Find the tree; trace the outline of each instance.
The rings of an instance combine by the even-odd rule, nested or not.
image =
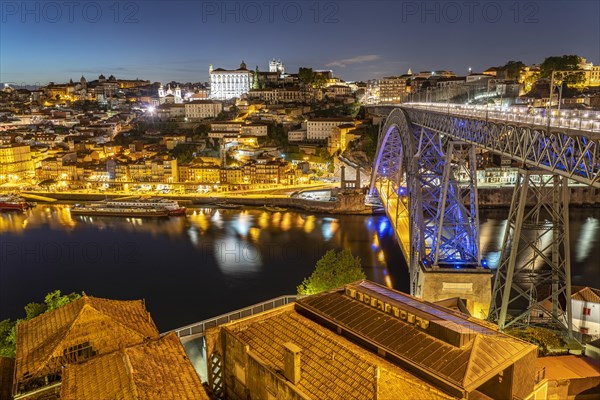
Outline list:
[[[504,71],[506,79],[511,80],[519,80],[521,73],[525,68],[525,64],[520,61],[510,61],[499,69]]]
[[[361,261],[359,257],[354,257],[349,249],[345,249],[339,252],[332,250],[327,251],[323,257],[317,263],[315,269],[310,277],[304,279],[302,283],[297,288],[298,295],[304,295],[315,294],[341,286],[345,284],[364,279],[366,278],[361,265]]]
[[[0,322],[0,357],[15,357],[15,348],[10,337],[14,328],[15,323],[7,319]]]
[[[528,327],[524,329],[512,330],[505,331],[510,335],[531,343],[536,344],[539,348],[542,355],[547,355],[551,348],[560,348],[566,344],[564,340],[556,333],[547,329],[536,327]]]
[[[327,83],[327,79],[324,75],[320,74],[316,74],[314,77],[313,82],[313,86],[316,88],[321,88],[325,87],[326,83]]]
[[[177,159],[178,164],[185,164],[191,162],[194,154],[196,150],[196,146],[188,144],[179,144],[171,151],[171,155]]]
[[[253,75],[253,89],[260,89],[259,78],[259,70],[257,65]]]
[[[546,58],[540,66],[540,78],[550,78],[553,71],[576,71],[581,69],[579,65],[581,64],[582,58],[576,55],[565,55],[561,56],[554,56]],[[585,75],[583,71],[579,73],[562,76],[562,74],[555,74],[555,79],[563,80],[566,84],[582,84],[585,80]]]
[[[311,85],[315,79],[315,75],[312,68],[308,68],[300,67],[299,69],[299,73],[298,75],[299,79],[307,85]]]

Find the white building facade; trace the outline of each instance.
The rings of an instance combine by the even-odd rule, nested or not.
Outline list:
[[[235,70],[226,70],[221,68],[213,69],[211,64],[209,71],[210,77],[210,98],[218,100],[228,100],[234,98],[239,98],[243,95],[249,92],[253,85],[253,81],[254,73],[246,68],[246,64],[242,61],[239,69]]]
[[[348,124],[353,124],[353,118],[319,118],[307,121],[307,140],[325,140],[331,136],[333,132],[333,128],[341,125]]]
[[[600,337],[600,289],[597,289],[589,287],[585,287],[572,294],[572,316],[573,330],[577,331],[581,333],[595,337]]]
[[[183,100],[181,88],[177,85],[173,90],[168,84],[166,90],[162,84],[161,84],[158,90],[159,104],[163,104],[169,102],[167,98],[172,96],[174,104],[182,104]]]
[[[210,100],[195,100],[185,104],[185,117],[191,120],[197,120],[207,118],[213,118],[217,116],[222,112],[223,106],[222,102],[218,101]]]

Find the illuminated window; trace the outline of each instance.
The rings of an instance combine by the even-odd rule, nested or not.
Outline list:
[[[584,306],[583,310],[583,314],[584,316],[588,316],[591,315],[591,309],[589,308],[585,308]]]

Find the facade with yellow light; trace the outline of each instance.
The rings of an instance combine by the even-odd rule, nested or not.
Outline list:
[[[0,146],[0,182],[13,181],[30,178],[34,176],[34,165],[31,158],[30,145],[14,145]]]

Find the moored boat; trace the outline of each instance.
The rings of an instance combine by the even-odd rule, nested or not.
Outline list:
[[[186,211],[185,207],[180,206],[178,202],[170,199],[154,198],[148,199],[120,200],[107,200],[102,203],[109,207],[135,208],[148,209],[156,209],[167,210],[169,215],[175,216],[178,215],[185,215]]]
[[[122,207],[108,207],[103,203],[94,203],[96,204],[84,205],[77,204],[69,210],[71,215],[75,216],[79,215],[84,216],[97,216],[120,217],[147,218],[154,218],[167,217],[170,215],[168,210],[159,208]]]
[[[284,212],[288,210],[285,208],[273,206],[264,205],[263,207],[268,211],[273,212]]]
[[[0,198],[0,211],[24,211],[31,207],[26,200],[20,197],[13,195],[2,195]]]
[[[237,209],[243,206],[241,205],[224,202],[218,202],[220,203],[215,203],[216,206],[220,208],[231,209]]]

